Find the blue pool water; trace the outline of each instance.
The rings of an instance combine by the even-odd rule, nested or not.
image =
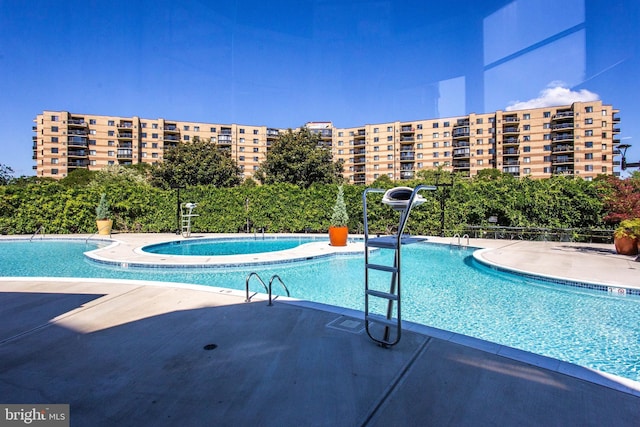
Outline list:
[[[416,244],[403,247],[403,319],[483,339],[640,381],[640,298],[635,296],[619,296],[593,290],[572,287],[500,272],[477,263],[471,256],[471,251],[430,244]],[[223,269],[156,269],[125,269],[94,263],[82,255],[84,251],[95,249],[95,245],[76,242],[0,242],[0,276],[38,276],[116,278],[192,283],[244,290],[246,275],[255,270],[265,279],[277,273],[290,289],[292,297],[360,310],[364,309],[363,292],[364,269],[362,256],[338,256],[296,263]],[[379,251],[372,255],[371,262],[391,264],[391,251]],[[388,276],[372,276],[372,282],[383,282]],[[256,282],[251,289],[261,291]]]
[[[173,255],[206,256],[232,255],[258,253],[286,250],[296,247],[302,244],[326,239],[304,238],[276,238],[270,237],[262,239],[240,239],[236,238],[228,239],[210,239],[188,240],[180,240],[146,246],[142,249],[146,252],[158,254]]]

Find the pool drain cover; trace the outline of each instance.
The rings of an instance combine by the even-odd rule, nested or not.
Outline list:
[[[217,345],[215,344],[208,344],[203,347],[204,350],[212,350],[217,348]]]

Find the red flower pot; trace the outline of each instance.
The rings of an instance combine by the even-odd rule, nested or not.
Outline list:
[[[628,255],[634,255],[638,254],[638,246],[639,244],[638,239],[627,237],[614,237],[614,243],[616,250],[617,254]]]

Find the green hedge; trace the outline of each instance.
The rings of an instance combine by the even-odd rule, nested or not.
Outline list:
[[[7,234],[32,234],[43,225],[47,233],[92,233],[96,231],[95,208],[103,192],[107,194],[114,222],[114,230],[125,232],[168,232],[176,229],[176,191],[159,189],[143,183],[126,183],[120,182],[70,187],[58,182],[47,182],[0,186],[0,232]],[[497,216],[499,225],[517,227],[603,228],[602,218],[605,214],[597,183],[558,177],[544,180],[517,179],[459,180],[448,191],[446,202],[445,229],[451,233],[462,230],[468,225],[487,225],[489,216]],[[324,232],[328,229],[337,190],[337,185],[313,185],[306,190],[290,184],[260,185],[246,185],[230,188],[216,188],[212,186],[198,186],[181,189],[181,201],[198,203],[192,229],[196,232],[236,232],[263,229],[267,232]],[[414,210],[408,225],[410,232],[416,234],[438,234],[440,227],[440,197],[442,189],[435,192],[422,192],[428,201]],[[398,223],[398,214],[380,203],[381,194],[370,194],[369,207],[370,232],[391,232]],[[356,234],[363,231],[362,196],[365,186],[343,186],[349,217],[349,229]],[[414,181],[401,184],[412,187],[422,182]]]

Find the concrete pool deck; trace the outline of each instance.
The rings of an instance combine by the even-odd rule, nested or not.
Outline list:
[[[400,344],[388,350],[376,346],[363,331],[362,313],[317,304],[279,300],[271,307],[260,297],[244,304],[244,293],[227,289],[145,283],[122,280],[6,278],[0,281],[0,403],[70,403],[72,425],[293,425],[343,426],[366,425],[636,425],[640,410],[640,388],[637,383],[483,341],[407,323]],[[488,241],[471,239],[470,246],[491,248],[481,256],[504,267],[560,276],[572,280],[608,283],[615,286],[638,287],[640,263],[613,253],[613,246],[556,242]],[[113,235],[121,244],[107,248],[114,260],[133,260],[138,246],[177,238],[167,235]]]

